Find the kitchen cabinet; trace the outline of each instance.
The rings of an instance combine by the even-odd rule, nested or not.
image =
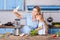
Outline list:
[[[0,34],[5,34],[5,30],[6,32],[5,28],[0,28]]]
[[[0,10],[4,9],[4,0],[0,0]]]
[[[19,6],[19,10],[23,10],[24,8],[23,9],[24,5],[24,0],[0,0],[0,10],[12,10],[16,8],[18,6]]]
[[[15,7],[15,1],[17,0],[6,0],[6,10],[13,10]]]
[[[48,33],[51,34],[55,34],[60,31],[60,28],[49,28]]]
[[[12,28],[0,28],[0,34],[4,34],[8,32],[13,34],[14,32],[13,33],[14,29]]]

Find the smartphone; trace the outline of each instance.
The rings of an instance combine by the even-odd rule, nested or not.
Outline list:
[[[19,8],[19,6],[17,6],[16,9],[17,11]]]

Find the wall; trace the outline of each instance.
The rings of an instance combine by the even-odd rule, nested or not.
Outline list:
[[[26,0],[26,5],[60,5],[60,0]]]
[[[14,15],[13,11],[0,11],[0,21],[3,24],[7,23],[7,22],[14,22],[14,19],[18,18]],[[23,16],[25,16],[26,12],[23,11],[23,12],[21,12],[19,11],[20,14]],[[23,19],[21,20],[21,24],[25,24],[25,19],[24,20]],[[24,21],[22,22],[22,21]],[[22,14],[23,14],[23,15]],[[24,22],[24,23],[23,23]]]
[[[44,19],[48,24],[47,19],[47,18],[51,16],[53,18],[53,22],[60,22],[60,11],[50,11],[52,12],[49,11],[47,12],[43,12]]]
[[[25,2],[25,6],[30,5],[60,5],[60,0],[25,0],[26,4]],[[14,21],[15,17],[16,18],[12,11],[0,11],[0,19],[1,23],[5,23],[9,21]],[[60,16],[57,15],[60,15],[60,11],[56,11],[56,14],[55,12],[53,13],[52,11],[51,15],[54,17],[54,21],[59,21],[60,22],[59,16],[60,18]],[[45,20],[47,20],[45,19],[50,16],[45,17],[47,16],[45,15],[49,15],[50,13],[51,12],[46,13],[44,11],[44,16]],[[26,14],[28,12],[24,11],[21,11],[22,14]]]

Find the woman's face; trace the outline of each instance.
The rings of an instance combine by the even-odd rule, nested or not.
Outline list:
[[[37,15],[38,13],[38,11],[35,7],[32,11],[32,15]]]

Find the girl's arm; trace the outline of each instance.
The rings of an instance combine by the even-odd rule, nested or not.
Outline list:
[[[45,33],[46,32],[47,35],[48,33],[48,26],[45,21],[44,21],[46,29]]]
[[[41,26],[37,28],[34,30],[38,30],[36,31],[43,29],[43,26]]]
[[[41,15],[37,15],[37,20],[39,21],[38,28],[34,30],[39,30],[43,29],[43,24],[40,22],[43,22],[42,17]]]

